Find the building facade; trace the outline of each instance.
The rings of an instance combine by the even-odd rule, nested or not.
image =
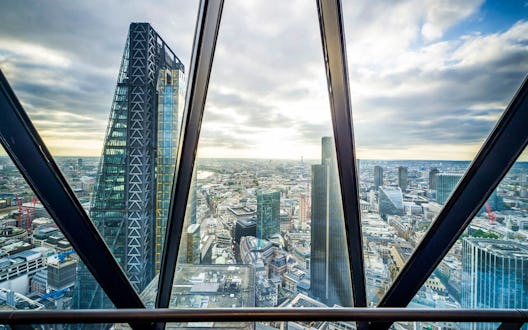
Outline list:
[[[154,276],[159,266],[165,231],[180,128],[185,85],[183,64],[148,23],[131,23],[122,60],[107,130],[95,189],[91,204],[90,216],[118,262],[126,273],[132,285],[141,292]],[[75,308],[107,308],[111,304],[86,268],[80,267],[75,298]]]
[[[379,187],[379,214],[383,216],[390,215],[404,215],[404,210],[402,190],[398,187]]]
[[[332,137],[322,137],[322,156],[328,158],[323,158],[320,165],[312,165],[311,227],[311,259],[310,263],[311,285],[311,292],[314,297],[328,306],[338,305],[347,307],[352,305],[352,299],[350,275],[342,205],[335,150]]]
[[[436,195],[436,201],[440,204],[445,204],[445,203],[455,188],[462,176],[461,174],[449,173],[440,173],[436,175],[436,186],[437,190]]]
[[[398,185],[404,193],[407,189],[408,183],[408,168],[403,166],[399,166],[398,169]]]
[[[257,191],[257,219],[256,232],[257,238],[268,240],[274,235],[280,233],[280,191]]]
[[[462,281],[461,304],[463,308],[513,308],[524,309],[528,308],[528,246],[515,242],[507,240],[475,238],[464,238],[462,254]],[[484,330],[497,328],[497,324],[489,323],[463,323],[463,329],[480,329]],[[528,328],[526,324],[523,329]]]
[[[437,175],[441,172],[436,168],[434,168],[429,171],[429,178],[428,180],[429,190],[436,190],[437,188]]]
[[[374,165],[374,186],[376,189],[381,186],[383,186],[384,181],[383,178],[383,168],[380,166],[376,165],[375,167]]]

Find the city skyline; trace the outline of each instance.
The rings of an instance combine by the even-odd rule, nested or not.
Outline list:
[[[471,160],[518,87],[528,64],[526,8],[523,2],[500,4],[479,1],[439,4],[404,1],[394,5],[379,2],[369,3],[343,4],[346,32],[354,122],[358,159],[458,159]],[[318,137],[332,133],[325,75],[318,30],[315,3],[296,2],[269,7],[266,2],[230,3],[225,7],[212,74],[198,155],[209,158],[318,158]],[[126,29],[130,21],[149,21],[163,35],[181,57],[184,64],[188,65],[197,4],[167,2],[145,13],[141,5],[124,9],[116,3],[67,4],[7,3],[0,19],[0,68],[4,71],[48,146],[57,155],[100,155],[111,95]],[[167,8],[177,9],[180,14],[176,20]],[[390,20],[376,16],[382,10]],[[86,14],[82,17],[74,13],[79,10]]]

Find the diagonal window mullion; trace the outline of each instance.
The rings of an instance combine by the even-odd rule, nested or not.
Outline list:
[[[169,304],[173,281],[185,216],[187,203],[194,167],[197,147],[209,81],[224,1],[220,0],[204,0],[200,2],[194,39],[193,50],[190,66],[182,132],[180,140],[169,209],[166,233],[156,300],[156,308],[167,308]]]
[[[460,182],[448,200],[435,221],[378,305],[378,307],[406,307],[469,224],[472,219],[504,177],[528,144],[528,131],[525,126],[528,121],[528,78],[525,79],[516,94]],[[389,327],[390,323],[371,325],[377,329],[385,329]]]
[[[8,154],[56,223],[69,241],[76,252],[117,308],[146,308],[94,225],[73,192],[19,101],[16,97],[2,71],[0,71],[0,133],[0,141]]]
[[[358,179],[356,162],[349,88],[347,62],[344,31],[341,4],[339,0],[328,1],[324,0],[318,0],[317,2],[322,42],[327,78],[330,103],[341,189],[342,201],[345,223],[352,284],[354,307],[366,307],[365,275],[364,268],[362,238],[358,189]]]

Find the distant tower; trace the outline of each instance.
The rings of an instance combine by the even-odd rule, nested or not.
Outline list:
[[[437,188],[437,175],[441,172],[436,168],[434,168],[430,170],[429,175],[429,190],[436,190]]]
[[[383,186],[383,168],[380,166],[375,166],[374,169],[374,185],[376,189],[381,186]]]
[[[155,275],[157,262],[161,256],[173,176],[176,160],[177,147],[184,93],[184,66],[167,45],[148,23],[131,23],[123,55],[95,187],[90,212],[90,216],[109,248],[137,291],[141,292]],[[80,266],[74,305],[78,309],[108,308],[112,306],[85,266]]]
[[[336,160],[335,148],[332,137],[322,137],[322,154],[323,158],[320,165],[312,165],[311,221],[311,262],[310,266],[311,278],[311,289],[312,295],[328,306],[336,304],[346,307],[352,306],[352,299],[350,273],[348,258],[340,189]]]
[[[464,238],[462,242],[462,273],[461,302],[462,308],[474,309],[483,308],[505,308],[528,309],[528,246],[507,240],[475,238]],[[462,329],[473,330],[494,330],[498,327],[495,323],[462,323]]]
[[[403,166],[399,166],[401,167],[398,167],[398,185],[404,193],[407,189],[408,183],[408,168]]]
[[[280,191],[267,191],[269,192],[257,191],[257,223],[256,230],[257,238],[268,240],[274,235],[280,233]]]
[[[439,173],[436,177],[437,187],[436,185],[437,190],[436,199],[439,204],[444,204],[455,188],[462,176],[461,174],[447,173]]]

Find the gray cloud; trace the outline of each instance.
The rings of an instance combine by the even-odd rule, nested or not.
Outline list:
[[[477,143],[485,138],[528,70],[527,23],[521,22],[506,31],[489,35],[461,31],[457,39],[441,40],[445,32],[463,20],[479,17],[480,0],[461,3],[454,1],[441,6],[427,1],[406,0],[393,5],[383,1],[344,3],[355,134],[358,146],[373,149],[401,148],[416,146]],[[131,21],[149,21],[188,67],[198,3],[163,0],[147,5],[141,1],[129,1],[125,7],[118,1],[75,2],[60,0],[48,3],[33,0],[23,2],[11,1],[0,4],[0,67],[7,75],[16,92],[46,139],[98,139],[102,142],[128,27]],[[325,81],[325,76],[315,2],[298,1],[279,1],[272,6],[267,2],[226,2],[213,68],[200,146],[229,150],[252,148],[271,133],[284,134],[284,144],[319,146],[321,136],[332,134]]]

